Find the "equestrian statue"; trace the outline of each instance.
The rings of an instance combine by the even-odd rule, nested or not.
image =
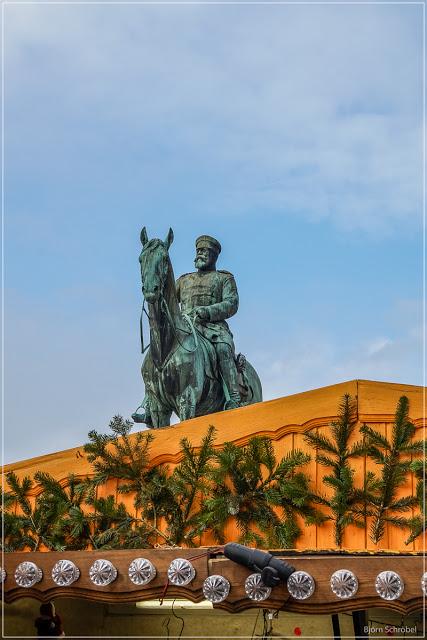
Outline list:
[[[230,272],[216,269],[216,263],[222,246],[214,237],[204,235],[197,238],[195,264],[197,271],[183,275],[175,282],[169,251],[174,232],[170,229],[166,240],[154,239],[149,240],[144,226],[140,234],[142,249],[139,259],[141,269],[142,291],[145,300],[141,317],[141,338],[143,346],[142,322],[144,311],[148,316],[150,331],[150,344],[141,369],[145,390],[145,398],[132,416],[135,422],[156,428],[169,426],[171,415],[174,411],[181,421],[223,410],[227,410],[262,401],[261,383],[255,370],[241,353],[236,356],[233,337],[226,320],[235,314],[238,308],[238,293],[234,277]],[[148,307],[145,311],[145,301]]]

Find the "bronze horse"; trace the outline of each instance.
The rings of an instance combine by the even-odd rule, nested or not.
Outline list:
[[[191,318],[182,314],[178,301],[173,270],[168,251],[173,239],[173,231],[170,229],[166,240],[154,239],[149,240],[144,226],[141,232],[142,249],[140,259],[143,294],[148,305],[148,312],[150,332],[150,347],[144,359],[141,370],[146,394],[143,403],[150,420],[141,419],[141,414],[132,414],[136,422],[144,421],[156,428],[169,426],[171,414],[174,411],[181,421],[223,410],[226,401],[227,391],[216,366],[215,348],[198,331]],[[243,356],[240,360],[240,386],[243,405],[263,401],[260,379],[252,366]]]

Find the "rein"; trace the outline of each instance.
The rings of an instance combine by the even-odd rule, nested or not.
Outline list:
[[[183,316],[190,326],[192,334],[193,335],[195,344],[193,349],[187,349],[184,345],[179,338],[177,329],[173,319],[168,305],[166,300],[161,293],[161,305],[164,309],[166,313],[168,319],[170,323],[176,339],[178,343],[185,351],[189,353],[193,353],[197,350],[198,346],[198,340],[196,332],[193,324],[190,318],[187,314],[183,314]]]
[[[143,314],[145,313],[147,317],[148,318],[149,318],[148,314],[145,308],[145,299],[144,297],[140,318],[140,333],[141,349],[141,353],[144,354],[146,350],[150,347],[150,343],[149,342],[145,348],[144,347],[143,324]]]

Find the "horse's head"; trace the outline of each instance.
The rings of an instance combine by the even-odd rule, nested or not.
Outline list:
[[[148,240],[145,226],[141,232],[140,238],[143,247],[139,259],[141,267],[142,289],[145,298],[149,303],[153,303],[157,301],[163,293],[164,288],[170,267],[170,263],[168,251],[173,239],[173,232],[170,227],[166,240],[154,239]]]

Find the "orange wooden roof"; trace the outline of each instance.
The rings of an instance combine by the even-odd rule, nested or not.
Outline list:
[[[180,441],[185,435],[197,448],[211,423],[217,430],[216,445],[229,441],[244,445],[252,435],[268,435],[274,440],[280,440],[288,433],[300,433],[315,427],[326,426],[336,416],[338,403],[345,392],[357,397],[359,421],[375,423],[392,421],[398,399],[404,394],[409,398],[411,419],[420,427],[423,423],[424,388],[419,386],[361,380],[353,380],[268,401],[230,411],[213,414],[182,422],[169,428],[154,430],[155,437],[151,447],[151,459],[153,464],[164,462],[175,462],[179,461]],[[91,471],[82,446],[40,456],[6,465],[3,472],[13,471],[20,477],[27,475],[32,476],[37,470],[44,470],[60,481],[70,473],[80,476],[86,476]]]

